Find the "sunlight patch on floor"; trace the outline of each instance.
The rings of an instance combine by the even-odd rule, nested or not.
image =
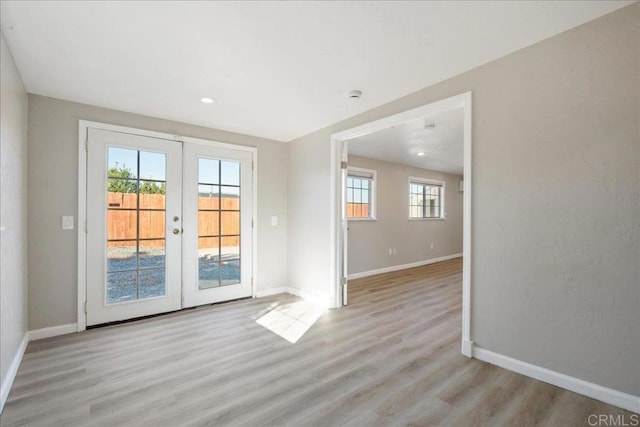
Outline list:
[[[277,305],[256,320],[257,323],[285,339],[291,343],[296,343],[317,320],[319,319],[326,309],[306,300],[299,301],[280,305]]]

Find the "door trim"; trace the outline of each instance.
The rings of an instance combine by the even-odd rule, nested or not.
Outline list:
[[[87,242],[86,224],[87,218],[87,155],[88,133],[89,128],[132,134],[142,136],[206,145],[220,148],[251,152],[253,156],[252,181],[253,189],[253,204],[252,215],[253,221],[252,238],[253,242],[252,249],[252,297],[256,298],[256,291],[258,287],[257,276],[257,231],[258,227],[257,214],[257,204],[258,184],[257,180],[258,164],[258,151],[256,147],[238,145],[216,141],[147,130],[79,119],[78,138],[78,199],[77,222],[76,222],[78,250],[77,257],[77,332],[86,330],[87,317],[85,311],[87,292],[86,286],[87,282],[86,276],[87,270],[86,260]]]
[[[456,107],[463,107],[464,111],[463,137],[464,141],[463,221],[463,254],[462,323],[461,352],[468,357],[472,357],[473,351],[471,316],[472,227],[472,92],[466,92],[377,120],[372,121],[331,135],[330,204],[330,251],[331,255],[330,280],[333,285],[333,307],[343,307],[341,287],[342,277],[347,277],[346,271],[341,271],[341,254],[347,251],[347,237],[344,228],[345,197],[340,178],[341,162],[346,161],[345,146],[349,139],[375,132],[413,119],[417,119],[429,114]]]

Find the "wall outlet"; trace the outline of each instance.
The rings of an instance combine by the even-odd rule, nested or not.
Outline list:
[[[391,248],[388,249],[388,254],[391,255],[393,254],[393,249]]]
[[[431,249],[434,249],[434,243],[431,243],[430,246]]]
[[[62,216],[62,229],[65,230],[73,230],[74,228],[74,217],[72,216]]]
[[[397,254],[397,249],[395,248],[393,248],[393,253],[394,255]]]
[[[278,217],[274,215],[272,215],[271,218],[271,226],[277,226],[278,224]]]

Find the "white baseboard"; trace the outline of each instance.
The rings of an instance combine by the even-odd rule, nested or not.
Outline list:
[[[291,288],[283,286],[281,287],[277,287],[260,290],[257,291],[255,297],[260,298],[258,297],[263,297],[284,293],[288,293],[292,294],[292,288]]]
[[[67,324],[50,327],[34,330],[28,332],[29,341],[47,338],[77,332],[77,323],[70,323],[72,324]]]
[[[0,413],[2,412],[20,365],[25,351],[29,341],[28,333],[25,334],[10,365],[6,376],[0,385]]]
[[[264,297],[283,293],[287,293],[304,299],[315,303],[324,307],[330,307],[332,299],[327,296],[308,292],[294,288],[290,287],[277,287],[273,288],[267,289],[257,292],[256,297]]]
[[[410,268],[418,267],[430,264],[444,261],[456,258],[462,257],[464,255],[462,253],[454,254],[426,260],[410,263],[381,268],[357,273],[349,274],[347,277],[348,280],[351,280],[370,276],[380,274],[397,271]]]
[[[474,345],[473,341],[468,340],[463,338],[462,343],[462,354],[467,357],[471,358],[473,357]]]
[[[625,393],[541,367],[481,348],[477,347],[473,347],[473,356],[478,359],[521,374],[568,390],[633,412],[640,413],[640,397]]]
[[[326,308],[332,307],[333,302],[333,298],[332,298],[325,294],[318,294],[298,289],[294,288],[289,288],[288,291],[291,294],[312,302]]]
[[[0,413],[2,412],[21,362],[27,346],[30,341],[77,332],[77,323],[62,325],[34,330],[26,332],[14,357],[7,373],[7,375],[0,386]]]

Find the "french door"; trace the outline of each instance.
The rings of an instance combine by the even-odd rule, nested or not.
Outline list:
[[[177,310],[186,307],[252,296],[252,166],[253,156],[252,152],[113,131],[89,128],[87,148],[87,299],[86,304],[87,326]]]
[[[223,149],[201,144],[184,143],[184,166],[183,175],[185,184],[183,195],[184,229],[182,258],[184,307],[188,307],[251,296],[252,292],[251,234],[252,224],[252,152]]]

